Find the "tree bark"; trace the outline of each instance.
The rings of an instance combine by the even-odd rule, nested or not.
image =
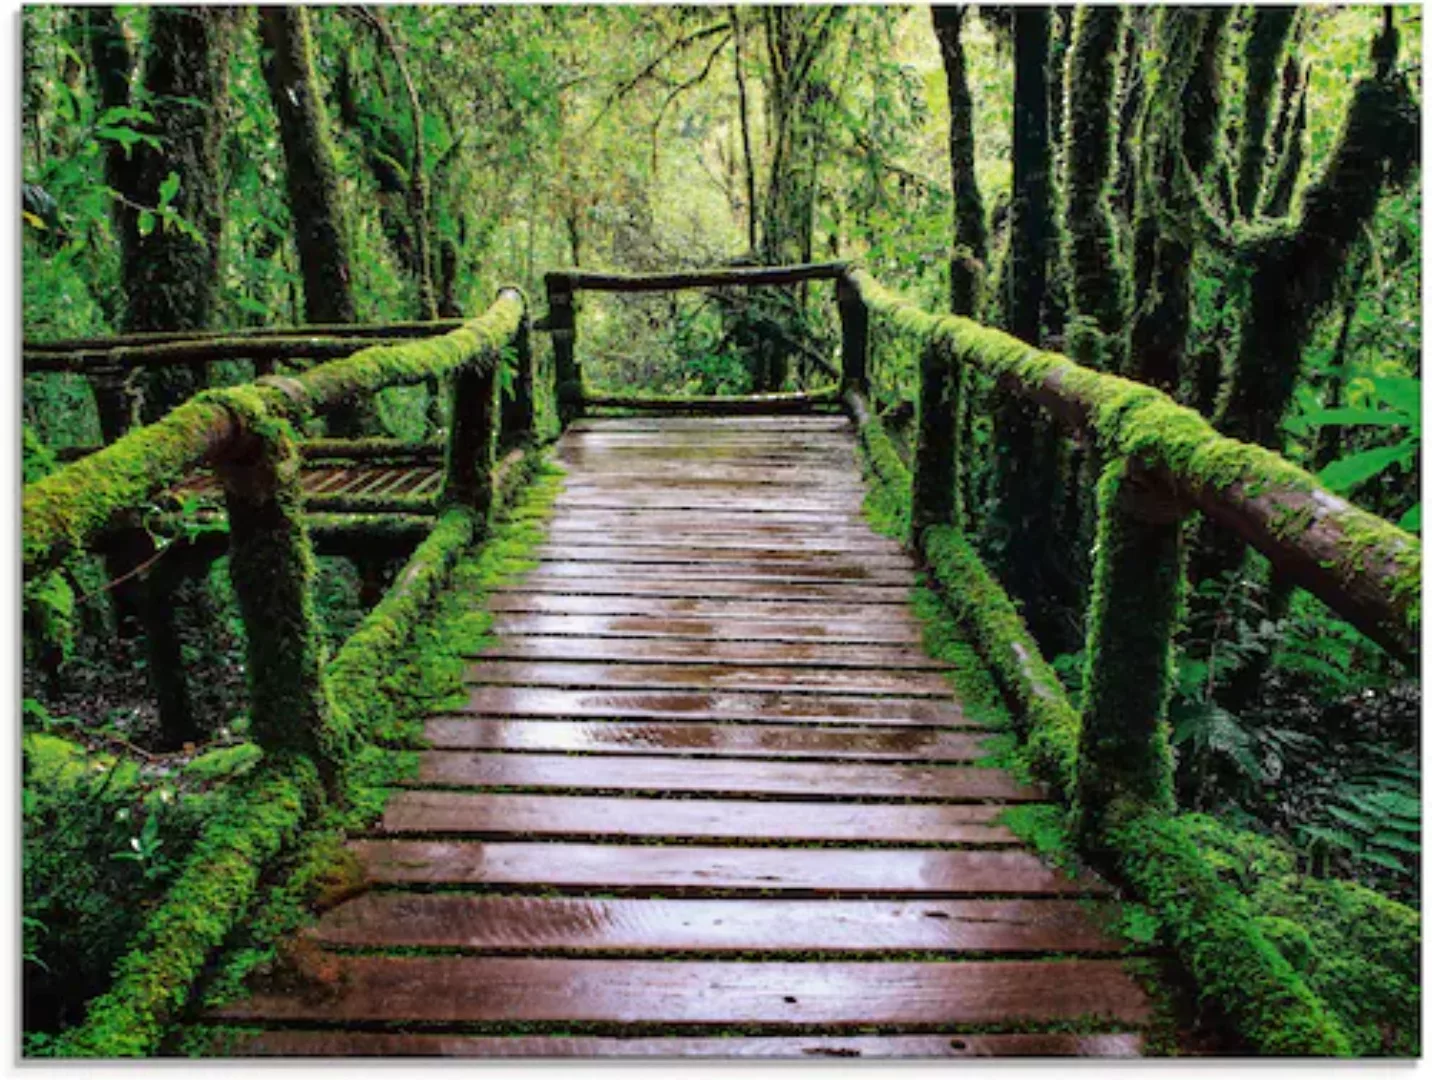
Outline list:
[[[942,58],[950,108],[949,138],[948,142],[952,184],[954,241],[951,257],[951,310],[956,314],[974,316],[979,308],[983,273],[988,256],[988,238],[983,205],[975,170],[974,115],[961,36],[963,20],[967,9],[963,7],[933,6],[930,12]]]
[[[1269,156],[1266,141],[1271,101],[1284,46],[1299,9],[1291,6],[1255,6],[1253,10],[1253,23],[1244,50],[1246,75],[1236,188],[1236,204],[1239,215],[1247,220],[1256,214],[1266,165]]]
[[[1190,316],[1190,295],[1196,184],[1213,159],[1221,109],[1219,95],[1225,27],[1230,9],[1168,7],[1159,12],[1158,35],[1162,65],[1148,99],[1140,125],[1142,146],[1134,239],[1135,299],[1128,349],[1127,374],[1172,394],[1176,392],[1184,371]]]

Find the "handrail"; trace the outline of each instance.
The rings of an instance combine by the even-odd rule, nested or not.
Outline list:
[[[849,265],[843,261],[776,266],[711,268],[667,273],[631,273],[597,272],[576,269],[553,271],[544,275],[550,291],[555,284],[566,291],[642,292],[653,291],[667,291],[707,287],[786,285],[811,280],[836,280],[846,271]]]
[[[558,413],[564,426],[582,415],[587,405],[595,403],[597,395],[587,395],[580,365],[575,355],[576,329],[575,294],[580,291],[634,293],[695,288],[789,285],[814,280],[835,280],[844,337],[848,340],[852,337],[849,319],[860,315],[846,303],[844,283],[850,264],[841,261],[776,266],[710,268],[669,273],[634,274],[597,272],[574,269],[553,271],[543,275],[549,310],[543,329],[551,335],[557,388]],[[603,395],[610,401],[615,395]]]
[[[1281,571],[1394,655],[1409,661],[1419,653],[1420,540],[1324,488],[1313,476],[1268,450],[1221,435],[1200,415],[1147,385],[1082,367],[1062,355],[1038,350],[1009,335],[958,316],[929,314],[880,285],[866,272],[853,268],[846,277],[864,307],[928,341],[937,342],[949,363],[967,365],[997,379],[1000,387],[1033,403],[1081,437],[1096,440],[1105,451],[1138,462],[1141,482],[1169,498],[1182,512],[1195,507],[1272,559]]]
[[[56,565],[70,552],[85,546],[116,514],[139,504],[201,463],[220,464],[243,451],[245,440],[272,419],[290,421],[325,412],[347,398],[468,369],[489,376],[495,371],[498,349],[518,340],[526,318],[524,298],[515,290],[505,290],[483,315],[438,338],[363,348],[298,375],[260,378],[252,384],[203,392],[154,423],[135,430],[92,455],[68,465],[25,489],[22,500],[24,572],[28,578]],[[464,426],[454,423],[454,436]]]
[[[141,349],[162,345],[229,340],[248,343],[278,338],[304,337],[394,339],[431,337],[460,328],[466,320],[453,318],[447,319],[371,324],[307,324],[295,326],[238,328],[210,330],[183,330],[122,334],[97,337],[23,341],[23,349],[26,354],[62,354],[104,352],[118,348]]]

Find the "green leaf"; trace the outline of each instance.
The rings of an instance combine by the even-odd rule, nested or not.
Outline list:
[[[1370,379],[1380,398],[1393,408],[1399,411],[1410,415],[1420,422],[1421,400],[1422,395],[1420,379],[1408,377],[1378,376]]]
[[[1299,420],[1302,427],[1347,426],[1407,426],[1417,418],[1400,411],[1347,407],[1331,409],[1315,409],[1301,416]]]
[[[1329,464],[1318,475],[1318,479],[1331,490],[1341,493],[1349,491],[1395,464],[1410,459],[1417,451],[1417,440],[1405,440],[1393,446],[1380,447],[1348,455]]]
[[[1410,532],[1419,533],[1421,520],[1421,502],[1419,501],[1404,514],[1397,523],[1399,527]]]
[[[161,209],[167,207],[178,192],[180,187],[180,178],[177,172],[170,171],[159,187],[159,205]]]
[[[153,231],[155,223],[155,214],[151,211],[146,209],[139,212],[137,220],[137,228],[140,236],[147,236]]]
[[[1370,863],[1401,873],[1407,870],[1398,858],[1376,850],[1367,850],[1354,853],[1353,858],[1359,861]]]

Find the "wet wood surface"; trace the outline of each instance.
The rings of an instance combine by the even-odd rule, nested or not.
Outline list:
[[[740,843],[839,842],[869,845],[898,843],[917,844],[1008,845],[1016,842],[1014,834],[996,822],[1003,807],[975,805],[868,805],[833,802],[769,802],[715,798],[661,800],[609,796],[537,795],[513,792],[404,791],[389,801],[380,826],[385,834],[430,833],[502,836],[685,840],[727,840]]]
[[[347,843],[364,877],[250,993],[206,1017],[227,1026],[224,1052],[262,1056],[683,1057],[849,1058],[1138,1055],[1151,1001],[1124,965],[1131,948],[1115,931],[1111,889],[1093,874],[1054,867],[1027,848],[1003,818],[1010,807],[1042,802],[1044,793],[981,761],[990,718],[961,708],[945,666],[926,654],[909,600],[917,572],[908,555],[866,526],[851,426],[840,416],[582,419],[558,443],[567,479],[532,571],[480,601],[495,615],[492,643],[466,659],[467,705],[428,717],[415,771],[393,791],[380,820]]]
[[[983,757],[987,735],[938,729],[883,730],[862,727],[849,730],[773,724],[764,726],[723,723],[648,722],[619,720],[589,721],[435,718],[426,721],[424,736],[431,747],[442,749],[557,752],[586,754],[711,756],[723,759],[752,757],[776,760],[811,758],[923,762],[968,762]]]
[[[578,1036],[484,1036],[358,1031],[279,1029],[217,1039],[214,1052],[266,1057],[333,1057],[364,1056],[556,1059],[732,1059],[828,1061],[1000,1057],[1064,1057],[1135,1058],[1141,1055],[1143,1038],[1136,1033],[1070,1035],[1066,1033],[857,1036],[824,1035],[685,1037]]]

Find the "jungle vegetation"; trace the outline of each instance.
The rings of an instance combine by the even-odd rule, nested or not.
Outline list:
[[[1276,450],[1373,514],[1420,532],[1420,8],[1413,6],[1193,7],[30,7],[23,10],[22,239],[24,338],[35,341],[154,331],[395,322],[478,315],[506,284],[539,299],[548,269],[648,270],[850,259],[928,310],[963,313],[1091,367],[1159,385],[1226,434]],[[24,687],[25,1023],[32,1050],[75,1021],[225,795],[225,782],[253,764],[243,703],[242,630],[225,559],[195,558],[206,524],[165,532],[173,507],[140,514],[140,548],[80,556],[26,588]],[[1401,905],[1420,906],[1419,676],[1227,535],[1193,527],[1169,710],[1178,806],[1272,839],[1303,875],[1356,882]],[[1031,409],[978,377],[964,390],[961,524],[1078,705],[1093,547],[1095,453],[1071,448]],[[804,386],[840,339],[831,297],[813,287],[760,294],[723,291],[580,299],[585,378],[597,390],[724,395]],[[25,481],[123,429],[129,399],[111,382],[49,372],[24,378]],[[428,440],[448,422],[436,388],[410,387],[353,405],[312,435]],[[392,559],[321,558],[319,615],[332,653],[384,589]],[[914,447],[918,348],[891,341],[872,399],[907,464]],[[203,388],[249,381],[252,363],[174,365],[137,376],[140,418],[155,419]],[[1055,534],[1027,528],[1035,508],[1060,506]]]

